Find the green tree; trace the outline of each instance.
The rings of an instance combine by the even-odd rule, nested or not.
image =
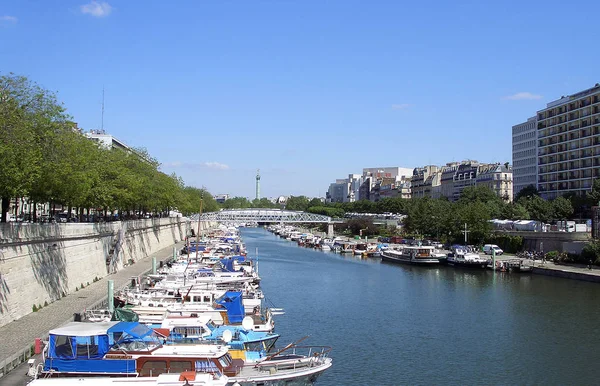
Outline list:
[[[56,100],[55,95],[37,85],[26,78],[11,73],[0,77],[0,197],[2,197],[2,222],[6,221],[6,215],[10,198],[28,195],[42,174],[41,168],[44,162],[42,158],[43,152],[41,146],[44,142],[44,135],[49,134],[58,129],[68,120],[63,107]]]
[[[334,218],[341,218],[344,216],[345,212],[341,209],[332,207],[322,206],[312,206],[307,209],[307,212],[316,214],[320,214]]]
[[[379,201],[375,205],[375,211],[378,213],[386,213],[386,212],[398,214],[407,214],[408,202],[410,200],[403,199],[399,197],[395,197],[393,198],[385,198]]]
[[[553,212],[556,219],[562,220],[571,218],[574,212],[573,204],[567,199],[563,197],[558,197],[552,201]]]
[[[515,201],[519,201],[522,197],[528,198],[534,196],[539,196],[539,192],[537,188],[533,185],[528,185],[519,191],[515,196]]]
[[[287,201],[285,206],[286,210],[297,211],[305,211],[308,209],[309,205],[309,201],[307,197],[305,196],[290,196]]]
[[[523,197],[519,199],[518,203],[524,206],[529,214],[531,219],[542,222],[547,223],[554,218],[554,211],[552,203],[549,202],[539,196]]]
[[[263,198],[256,200],[258,199],[253,200],[252,203],[252,207],[257,208],[279,208],[279,205],[276,204],[272,202],[267,198],[263,197]]]
[[[507,203],[500,197],[495,194],[489,187],[483,186],[470,186],[465,188],[462,192],[458,202],[460,205],[477,202],[485,203],[489,210],[490,215],[492,218],[496,218],[500,217],[504,207]]]
[[[228,199],[221,205],[225,209],[244,209],[251,208],[252,204],[247,198],[243,197],[234,197],[229,199]]]
[[[501,214],[501,219],[516,220],[525,220],[529,219],[529,214],[524,206],[518,203],[508,203],[503,206]]]
[[[490,208],[482,202],[472,202],[467,204],[458,206],[457,210],[455,223],[452,229],[455,240],[459,241],[464,239],[464,235],[462,232],[464,229],[464,224],[467,224],[468,236],[468,244],[478,244],[483,242],[490,236],[492,228],[490,221],[492,217],[490,213]]]

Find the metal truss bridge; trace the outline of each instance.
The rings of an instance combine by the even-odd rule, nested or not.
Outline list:
[[[200,221],[238,222],[286,223],[333,223],[332,218],[327,216],[297,211],[289,211],[277,209],[236,209],[232,210],[223,210],[216,212],[208,212],[200,215]],[[198,213],[188,217],[193,221],[198,221]]]

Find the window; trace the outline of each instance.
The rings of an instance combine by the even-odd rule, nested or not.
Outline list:
[[[219,370],[214,362],[211,361],[207,359],[204,359],[200,360],[196,360],[195,363],[195,370],[201,372],[218,372]]]
[[[169,372],[172,373],[180,373],[186,371],[193,371],[194,367],[191,361],[176,361],[172,360],[169,365]]]
[[[154,377],[166,372],[167,372],[166,361],[162,360],[163,361],[157,360],[152,360],[150,361],[146,361],[143,365],[140,372],[140,376],[147,376]]]

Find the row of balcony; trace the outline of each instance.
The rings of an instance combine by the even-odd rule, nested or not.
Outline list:
[[[544,138],[550,136],[575,130],[585,128],[591,125],[595,125],[600,124],[600,115],[597,115],[589,119],[581,119],[577,121],[571,122],[568,124],[551,125],[540,127],[538,125],[538,139]]]
[[[555,182],[538,184],[538,190],[541,191],[569,190],[586,189],[590,189],[592,186],[592,179],[584,180],[562,182]]]
[[[588,178],[596,178],[600,177],[600,169],[588,169],[586,170],[581,170],[551,174],[540,175],[538,178],[538,183],[561,181],[566,181],[583,179]]]
[[[550,144],[554,144],[587,137],[594,135],[600,135],[600,126],[594,126],[587,128],[579,128],[568,133],[564,130],[554,134],[552,137],[548,136],[538,138],[538,144],[541,146],[546,146]]]
[[[561,105],[543,112],[538,113],[538,120],[542,120],[546,119],[569,112],[575,112],[578,110],[586,107],[600,102],[600,95],[593,95],[567,104]]]
[[[583,150],[588,147],[592,146],[596,146],[600,145],[600,137],[597,137],[592,140],[591,138],[575,142],[562,143],[558,145],[547,145],[547,147],[539,148],[538,152],[538,156],[542,156],[566,152],[570,151]]]
[[[581,149],[577,151],[572,151],[568,154],[564,153],[557,155],[541,155],[539,160],[538,165],[544,165],[551,164],[559,162],[576,161],[583,160],[587,158],[598,156],[600,155],[600,147],[588,148],[586,149]]]

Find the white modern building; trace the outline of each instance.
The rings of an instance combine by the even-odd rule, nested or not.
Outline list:
[[[525,122],[516,125],[512,127],[512,161],[513,183],[513,194],[515,196],[524,188],[530,185],[537,187],[537,115],[530,118]]]
[[[84,133],[85,136],[96,142],[100,145],[108,149],[117,148],[121,148],[119,149],[130,151],[134,151],[123,142],[119,140],[110,134],[106,134],[105,130],[95,130],[93,129],[88,132]]]
[[[331,202],[353,202],[360,199],[360,187],[363,180],[361,175],[357,174],[349,174],[348,178],[344,179],[336,179],[335,183],[330,184],[326,197],[326,201]]]
[[[543,198],[552,199],[567,193],[582,195],[591,190],[594,179],[600,178],[600,83],[593,87],[569,96],[563,96],[558,100],[548,103],[545,109],[538,111],[537,116],[537,157],[538,190]]]

